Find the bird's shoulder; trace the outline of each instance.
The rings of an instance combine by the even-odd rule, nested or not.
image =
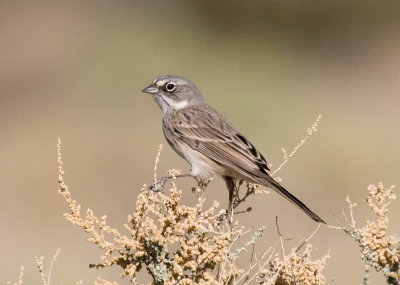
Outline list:
[[[183,128],[198,128],[213,129],[217,129],[223,133],[223,134],[230,135],[238,133],[238,132],[227,119],[210,106],[206,104],[201,104],[203,105],[190,106],[181,109],[171,113],[169,117],[169,121],[174,125]]]

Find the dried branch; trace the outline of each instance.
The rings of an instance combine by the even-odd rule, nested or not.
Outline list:
[[[341,225],[337,220],[338,228],[342,230],[357,242],[361,250],[362,254],[361,258],[365,261],[366,268],[363,281],[364,285],[369,283],[369,269],[373,268],[377,271],[382,271],[387,283],[390,284],[400,284],[400,242],[397,234],[388,236],[387,231],[389,221],[388,216],[389,211],[388,207],[396,198],[393,185],[386,189],[381,182],[377,185],[368,185],[369,193],[366,200],[371,210],[376,216],[376,221],[367,221],[364,227],[356,228],[356,222],[353,215],[353,209],[357,203],[352,203],[348,196],[346,200],[349,206],[350,218],[343,214],[344,218],[346,222],[346,226]]]
[[[318,131],[317,127],[318,127],[320,120],[323,116],[319,115],[318,116],[311,126],[311,128],[307,129],[307,136],[303,138],[300,142],[292,151],[288,156],[286,150],[287,149],[283,148],[282,147],[283,156],[284,154],[284,159],[282,163],[269,175],[273,176],[283,168],[283,167],[294,155],[304,144],[312,135]]]

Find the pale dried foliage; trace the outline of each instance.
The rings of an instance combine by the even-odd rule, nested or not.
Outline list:
[[[371,267],[378,271],[382,271],[386,279],[388,284],[400,284],[400,245],[398,235],[388,235],[387,231],[389,222],[388,215],[389,211],[388,207],[396,197],[394,193],[394,186],[385,189],[383,183],[376,185],[368,185],[369,192],[366,201],[368,205],[376,217],[375,221],[367,220],[363,227],[356,227],[356,223],[353,214],[353,209],[357,204],[350,201],[349,197],[345,200],[348,202],[350,211],[350,219],[344,215],[347,225],[343,226],[339,224],[341,229],[352,237],[359,245],[362,253],[361,257],[364,261],[367,267],[366,274],[368,273],[368,268]],[[364,283],[368,284],[368,276],[364,276]]]
[[[44,256],[36,257],[35,258],[35,263],[39,273],[40,279],[42,285],[50,285],[50,279],[53,268],[53,266],[57,259],[60,254],[61,250],[62,249],[58,248],[53,256],[52,260],[50,264],[49,269],[47,275],[44,271]],[[24,271],[24,267],[20,265],[20,273],[17,282],[12,282],[10,281],[6,282],[6,285],[21,285],[23,282]],[[97,280],[106,281],[99,278],[94,282],[94,285],[99,285],[103,284],[108,285],[119,285],[116,283],[96,283]],[[75,283],[77,285],[83,284],[83,280],[81,280]]]
[[[155,284],[196,284],[225,283],[241,273],[228,258],[228,248],[232,245],[231,241],[243,232],[236,222],[231,228],[221,219],[221,215],[218,211],[219,204],[215,200],[210,208],[204,209],[205,198],[204,189],[208,183],[199,183],[199,187],[193,189],[197,197],[197,203],[192,207],[179,204],[183,192],[177,188],[174,179],[171,188],[164,193],[156,193],[148,190],[147,185],[141,189],[136,201],[136,210],[133,214],[128,216],[128,223],[123,226],[128,234],[121,234],[120,231],[107,225],[105,215],[98,219],[89,208],[84,216],[81,215],[80,206],[71,198],[71,194],[64,182],[61,155],[59,151],[60,174],[59,178],[60,186],[59,192],[65,199],[71,212],[64,214],[68,221],[85,230],[89,237],[88,241],[99,246],[103,251],[101,262],[91,266],[98,268],[103,267],[120,266],[123,270],[122,277],[128,277],[132,283],[136,283],[137,274],[142,268],[146,269],[153,279]],[[171,171],[169,175],[177,175],[177,171]]]
[[[49,269],[47,275],[44,271],[44,256],[37,257],[36,255],[35,260],[36,266],[39,272],[41,280],[41,284],[44,285],[48,285],[50,284],[51,276],[52,269],[55,262],[61,251],[61,250],[62,249],[58,248],[53,256]]]
[[[24,267],[22,266],[20,266],[20,270],[18,278],[16,282],[9,281],[5,283],[7,284],[5,285],[21,285],[23,282],[24,271]]]
[[[235,280],[234,284],[254,284],[273,285],[296,284],[305,285],[312,284],[316,285],[325,284],[325,278],[322,271],[325,267],[329,254],[324,256],[320,259],[315,260],[311,260],[311,255],[312,247],[309,242],[318,230],[320,226],[320,223],[313,232],[304,240],[299,243],[299,245],[291,250],[290,254],[285,255],[284,239],[280,236],[279,227],[276,227],[280,237],[280,245],[282,250],[281,254],[276,253],[276,247],[271,247],[259,256],[253,250],[252,255],[252,259],[248,269],[240,278]],[[300,252],[304,245],[307,245],[304,251]],[[254,234],[251,242],[255,243]]]
[[[68,221],[84,230],[89,236],[88,241],[102,249],[101,262],[90,266],[97,268],[116,266],[122,267],[122,277],[128,277],[131,283],[138,284],[137,275],[142,269],[147,271],[153,280],[152,284],[242,284],[259,283],[274,284],[280,280],[297,278],[301,275],[308,276],[321,271],[325,264],[325,258],[313,262],[309,259],[311,247],[307,247],[302,255],[297,254],[303,244],[289,255],[280,260],[273,247],[269,247],[258,257],[254,251],[254,245],[264,232],[264,226],[255,231],[241,226],[236,221],[230,226],[225,220],[225,210],[219,208],[219,203],[215,200],[210,207],[206,207],[205,189],[210,182],[199,182],[192,190],[196,198],[195,204],[191,206],[181,204],[182,191],[177,187],[175,177],[181,173],[175,170],[169,171],[168,175],[173,177],[170,188],[163,192],[149,191],[146,185],[142,187],[136,201],[136,210],[128,217],[123,233],[107,224],[105,215],[99,218],[89,209],[82,215],[80,205],[71,197],[71,193],[64,181],[64,173],[61,152],[61,140],[58,144],[59,179],[60,187],[59,192],[64,198],[70,210],[65,215]],[[249,250],[253,248],[252,261],[247,269],[238,268],[236,264],[243,253]],[[266,193],[253,185],[247,184],[247,191],[243,198],[237,197],[237,206],[251,194]],[[157,182],[157,166],[163,146],[159,147],[154,168],[154,182]],[[285,156],[284,161],[288,160],[306,140],[304,138],[289,156]],[[99,278],[94,284],[115,284]],[[305,267],[291,274],[289,268],[294,266]],[[315,132],[319,117],[310,132],[308,136]],[[318,279],[313,280],[323,280],[319,272]],[[246,242],[245,235],[250,236]],[[306,276],[302,280],[309,280]],[[264,278],[269,274],[269,279]]]
[[[306,249],[300,254],[295,248],[287,257],[281,258],[277,253],[270,263],[268,269],[262,270],[258,280],[260,284],[275,284],[279,285],[302,284],[307,285],[322,284],[326,284],[326,279],[322,272],[326,264],[330,254],[325,255],[321,259],[311,260],[312,245],[307,243]]]
[[[142,187],[136,201],[136,209],[127,219],[122,231],[107,224],[107,216],[97,216],[89,208],[82,214],[81,207],[72,197],[68,187],[64,181],[64,172],[61,154],[61,139],[58,143],[59,182],[60,187],[58,191],[66,201],[69,211],[64,214],[67,220],[87,233],[89,242],[98,246],[103,252],[100,263],[90,265],[94,268],[117,266],[121,268],[121,276],[129,278],[131,284],[138,284],[137,274],[144,269],[152,279],[151,284],[287,284],[295,284],[291,281],[296,280],[296,284],[324,284],[324,279],[321,273],[326,263],[327,256],[317,260],[311,260],[311,245],[307,246],[304,251],[300,252],[301,248],[308,243],[319,227],[286,256],[281,236],[282,257],[276,253],[276,246],[268,246],[260,253],[255,252],[256,242],[260,248],[260,240],[266,228],[262,225],[257,229],[250,229],[239,225],[236,220],[230,225],[226,220],[226,210],[220,208],[218,201],[213,201],[210,206],[206,206],[205,190],[210,181],[200,181],[192,190],[195,196],[194,205],[185,205],[181,203],[182,191],[176,186],[176,176],[181,172],[174,170],[169,171],[168,175],[173,177],[170,188],[163,192],[149,191],[146,185]],[[235,208],[251,195],[269,193],[255,185],[246,182],[244,195],[240,198],[239,191],[241,183],[237,183],[237,190],[234,202]],[[305,136],[289,155],[284,151],[284,160],[272,174],[277,173],[298,150],[311,135],[317,131],[320,115]],[[43,256],[35,259],[43,285],[50,285],[51,269],[59,251],[54,256],[48,273],[43,272]],[[251,252],[251,260],[246,268],[239,268],[237,262]],[[157,168],[162,149],[160,145],[154,167],[154,183],[157,184]],[[118,285],[118,283],[99,278],[92,283],[96,285]],[[23,268],[21,267],[20,277],[14,285],[22,285]],[[235,214],[251,211],[250,207],[246,210]],[[75,284],[84,284],[82,280]]]
[[[89,209],[82,215],[80,205],[71,197],[71,193],[64,181],[64,173],[61,152],[61,140],[58,139],[58,153],[60,194],[64,197],[70,211],[64,215],[69,222],[83,229],[89,236],[88,241],[102,249],[101,263],[90,265],[95,268],[118,266],[122,268],[121,277],[128,277],[131,283],[137,284],[137,274],[144,268],[152,278],[151,284],[223,284],[312,285],[327,284],[323,271],[330,254],[311,260],[312,246],[310,240],[318,230],[320,225],[304,240],[288,254],[285,254],[284,240],[280,233],[277,219],[277,229],[282,253],[278,254],[275,246],[268,247],[260,253],[255,253],[255,246],[265,231],[264,225],[256,230],[244,228],[235,221],[231,225],[226,222],[225,210],[220,209],[217,201],[206,207],[205,189],[211,181],[204,182],[198,181],[198,185],[191,190],[197,199],[193,206],[184,205],[180,203],[182,192],[176,185],[176,177],[180,172],[172,169],[168,174],[173,177],[171,187],[164,192],[149,191],[146,185],[142,187],[136,201],[136,211],[128,217],[127,222],[124,226],[125,234],[107,224],[105,215],[99,218]],[[366,202],[376,217],[375,221],[367,221],[364,227],[357,228],[352,209],[356,206],[347,196],[350,212],[349,218],[343,214],[348,225],[335,227],[329,227],[343,230],[359,244],[366,267],[363,284],[369,284],[369,268],[382,271],[388,284],[400,284],[400,247],[398,235],[387,235],[389,205],[396,197],[393,192],[394,186],[385,189],[382,183],[368,186],[369,193]],[[269,193],[255,185],[246,182],[246,192],[241,198],[238,191],[242,183],[237,183],[234,204],[235,208],[251,195]],[[283,148],[284,160],[271,175],[275,175],[317,129],[320,118],[319,115],[306,135],[289,155]],[[58,249],[52,260],[48,273],[44,273],[43,256],[36,258],[36,263],[40,276],[42,285],[49,285],[53,265],[59,253]],[[238,268],[237,263],[244,253],[251,250],[251,259],[247,268]],[[25,268],[21,266],[17,282],[8,281],[6,285],[21,285]],[[154,167],[154,184],[157,185],[157,167],[162,149],[160,145]],[[119,285],[98,277],[93,285]],[[251,211],[250,207],[246,210],[237,213]],[[75,284],[84,284],[82,280]]]

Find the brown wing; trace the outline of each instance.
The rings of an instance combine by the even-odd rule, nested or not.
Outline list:
[[[206,105],[199,107],[185,108],[176,112],[168,118],[171,122],[166,125],[175,126],[170,130],[171,134],[178,137],[180,141],[185,143],[196,150],[217,162],[236,171],[244,176],[265,186],[270,187],[297,206],[313,219],[318,222],[325,223],[319,216],[312,211],[303,203],[268,175],[267,171],[269,170],[266,160],[258,150],[223,117],[210,107]]]
[[[219,163],[236,171],[250,178],[253,176],[264,177],[269,169],[266,161],[262,154],[223,117],[209,106],[201,106],[201,108],[195,107],[182,109],[176,112],[170,117],[171,125],[175,128],[170,131],[182,141],[203,154]]]

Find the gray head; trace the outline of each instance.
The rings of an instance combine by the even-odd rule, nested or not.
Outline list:
[[[204,100],[200,92],[194,84],[190,81],[184,78],[179,76],[167,75],[157,77],[150,85],[141,91],[147,93],[153,95],[156,101],[161,108],[163,113],[168,112],[174,110],[178,110],[190,106],[204,104]]]

